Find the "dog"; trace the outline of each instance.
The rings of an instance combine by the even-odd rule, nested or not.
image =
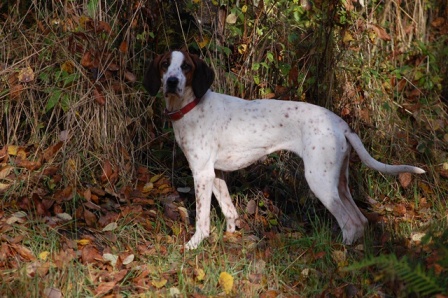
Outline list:
[[[353,132],[345,121],[329,110],[309,103],[275,100],[247,100],[210,91],[214,78],[214,71],[202,60],[197,56],[183,51],[171,51],[157,57],[151,62],[144,75],[143,84],[151,96],[156,96],[161,86],[166,105],[165,114],[171,119],[176,141],[187,158],[193,176],[196,201],[196,218],[195,233],[185,245],[185,249],[195,249],[210,232],[210,218],[211,198],[213,193],[218,201],[225,218],[227,232],[234,232],[238,214],[233,204],[222,172],[232,171],[244,168],[271,153],[281,150],[293,151],[303,159],[306,180],[311,190],[336,219],[343,235],[343,242],[349,246],[363,235],[367,220],[356,205],[350,193],[348,182],[349,155],[352,147],[356,151],[362,162],[372,169],[389,174],[396,174],[406,172],[419,174],[426,173],[422,168],[406,165],[388,165],[375,160],[366,150],[357,134]]]

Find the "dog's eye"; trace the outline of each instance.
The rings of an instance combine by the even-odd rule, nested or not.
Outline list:
[[[163,70],[167,70],[169,66],[169,62],[167,61],[163,61],[161,64],[162,71]]]
[[[189,71],[191,68],[191,66],[187,63],[184,62],[181,66],[181,69],[184,71]]]

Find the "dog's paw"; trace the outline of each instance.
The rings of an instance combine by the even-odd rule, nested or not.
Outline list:
[[[196,232],[192,237],[185,245],[185,250],[192,250],[197,248],[204,238],[206,238],[206,236],[201,233]]]

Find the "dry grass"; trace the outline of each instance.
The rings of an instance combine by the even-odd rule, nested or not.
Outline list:
[[[292,1],[264,1],[265,7],[230,7],[224,11],[206,1],[193,2],[139,1],[86,1],[20,1],[0,5],[0,186],[3,196],[0,214],[0,263],[2,279],[0,294],[8,296],[42,296],[47,289],[61,290],[65,297],[114,296],[140,297],[222,295],[225,291],[218,281],[220,273],[229,272],[236,281],[230,296],[351,296],[405,295],[402,282],[379,279],[377,270],[343,272],[346,265],[380,253],[394,253],[424,260],[430,269],[439,270],[439,278],[446,278],[443,250],[436,249],[439,258],[428,259],[426,253],[431,247],[414,240],[415,233],[433,225],[446,226],[447,160],[447,108],[442,96],[441,79],[447,77],[444,26],[432,23],[445,12],[436,9],[429,15],[424,1],[405,1],[399,6],[394,2],[370,4],[364,10],[344,6],[337,1],[315,1],[312,11],[303,10]],[[192,186],[188,165],[174,145],[169,123],[161,117],[162,101],[158,98],[149,98],[140,85],[144,67],[153,56],[168,49],[187,47],[203,56],[217,72],[214,90],[250,99],[262,97],[306,101],[323,105],[337,112],[360,134],[373,156],[388,163],[406,163],[424,166],[429,174],[414,178],[410,186],[392,177],[385,177],[361,167],[354,156],[351,174],[353,192],[374,223],[360,246],[347,247],[341,245],[331,217],[312,197],[301,177],[301,161],[284,152],[270,156],[266,162],[229,176],[231,191],[246,225],[236,237],[224,234],[220,215],[213,215],[214,233],[197,251],[183,252],[180,248],[193,231],[178,210],[194,210],[188,200],[173,199],[174,186]],[[132,254],[136,259],[128,264],[111,265],[108,253],[123,259]],[[114,221],[119,225],[111,232],[102,232],[103,228]],[[248,212],[247,204],[256,202],[257,213]],[[235,24],[225,21],[231,13],[237,16]],[[26,210],[26,217],[15,218],[17,210]],[[193,21],[194,16],[202,16],[202,24]],[[72,216],[71,220],[59,218],[66,213]]]

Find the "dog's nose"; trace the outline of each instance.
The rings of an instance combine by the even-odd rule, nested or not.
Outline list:
[[[167,87],[168,91],[176,91],[177,86],[179,82],[179,79],[176,77],[169,77],[167,80]]]

